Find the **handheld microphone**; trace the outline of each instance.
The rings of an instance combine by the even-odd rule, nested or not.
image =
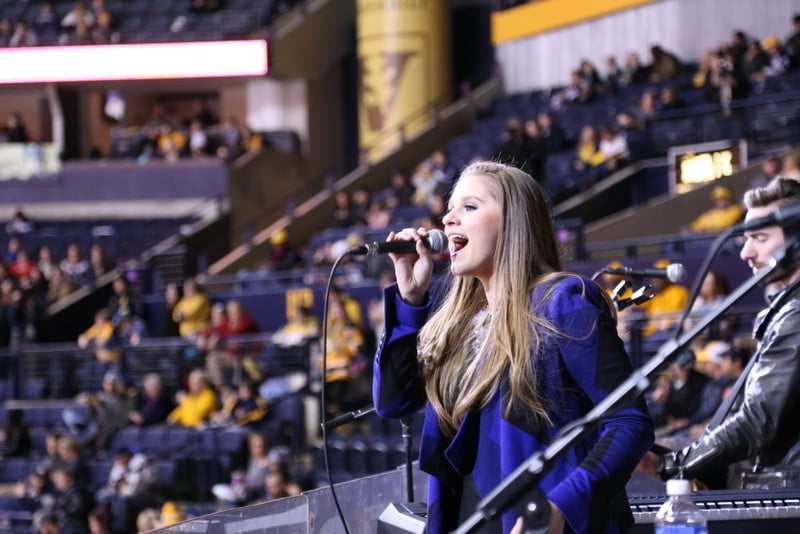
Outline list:
[[[667,279],[674,283],[679,283],[686,279],[687,273],[683,264],[677,263],[673,263],[664,268],[646,268],[636,269],[628,267],[616,268],[603,268],[602,272],[609,274],[628,276],[636,278],[654,278]]]
[[[735,229],[736,233],[752,231],[762,229],[769,226],[780,226],[785,228],[800,224],[800,203],[796,203],[780,208],[775,212],[768,215],[739,224]]]
[[[352,248],[347,253],[351,255],[373,255],[393,253],[412,253],[416,252],[416,241],[396,240],[394,241],[375,242]],[[428,236],[422,239],[425,246],[434,254],[438,254],[444,251],[447,247],[448,240],[445,234],[440,230],[434,229],[429,231]]]

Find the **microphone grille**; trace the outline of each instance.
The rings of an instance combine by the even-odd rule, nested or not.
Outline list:
[[[684,281],[687,276],[687,272],[683,264],[677,263],[672,263],[666,267],[666,273],[667,279],[674,283],[679,283]]]
[[[437,254],[442,253],[447,247],[448,241],[446,235],[440,230],[434,229],[429,231],[428,236],[428,240],[429,248],[433,254]]]

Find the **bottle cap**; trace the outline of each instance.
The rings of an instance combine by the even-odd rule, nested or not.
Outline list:
[[[690,495],[692,488],[691,481],[686,479],[669,479],[666,484],[666,489],[667,495],[671,496],[676,495]]]

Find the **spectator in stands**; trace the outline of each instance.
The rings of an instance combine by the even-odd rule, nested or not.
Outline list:
[[[760,170],[760,174],[753,178],[750,183],[750,188],[764,187],[774,179],[781,174],[782,165],[781,164],[781,159],[777,156],[773,155],[764,160],[761,164]]]
[[[555,120],[551,114],[547,112],[542,112],[537,115],[537,122],[539,126],[540,133],[544,141],[545,148],[547,153],[553,153],[567,148],[569,144],[565,132]]]
[[[351,220],[350,199],[346,191],[341,190],[334,193],[333,197],[334,205],[334,211],[333,215],[334,227],[339,228],[349,228],[355,225],[356,221]]]
[[[167,501],[161,506],[159,528],[170,526],[182,521],[185,519],[185,515],[181,506],[172,501]]]
[[[347,408],[349,400],[348,391],[352,381],[357,378],[352,371],[352,366],[360,356],[364,340],[360,317],[361,310],[359,305],[359,322],[352,320],[346,309],[346,299],[334,297],[332,293],[328,306],[327,345],[327,367],[325,371],[325,386],[327,390],[328,406],[325,407],[329,416],[339,415]]]
[[[17,306],[15,321],[16,327],[19,333],[19,337],[18,341],[22,343],[36,343],[42,341],[43,327],[45,323],[45,318],[40,305],[42,297],[42,292],[37,293],[35,287],[25,289],[22,293],[21,299]],[[34,269],[34,273],[39,272]]]
[[[458,171],[455,167],[449,160],[445,151],[441,149],[437,149],[431,154],[430,159],[432,170],[437,181],[443,186],[448,193],[451,188],[453,183],[457,175]]]
[[[432,165],[429,158],[417,165],[411,178],[411,182],[415,188],[415,193],[413,201],[414,205],[421,206],[427,205],[431,196],[437,189],[440,185],[434,174]]]
[[[25,21],[18,21],[14,27],[14,31],[8,43],[8,47],[32,47],[38,45],[38,38],[35,32],[31,29],[30,29]]]
[[[7,17],[2,17],[0,20],[0,47],[4,47],[8,46],[9,41],[13,32],[11,19]]]
[[[390,186],[382,191],[379,197],[384,200],[388,209],[402,208],[411,206],[415,191],[414,185],[409,182],[407,174],[402,171],[395,171],[390,180]]]
[[[319,320],[314,316],[311,307],[299,305],[291,308],[288,313],[288,321],[272,335],[271,340],[274,344],[285,347],[300,346],[310,339],[316,338],[319,334],[320,330]]]
[[[641,93],[636,106],[632,111],[632,113],[636,119],[640,128],[645,128],[651,125],[656,119],[658,104],[658,99],[654,91],[649,88]]]
[[[791,65],[790,57],[784,50],[778,38],[771,35],[766,38],[762,41],[762,45],[767,57],[767,63],[763,69],[763,73],[767,78],[779,76],[788,71]]]
[[[115,325],[119,323],[122,317],[129,316],[140,317],[142,314],[142,305],[137,296],[133,294],[127,277],[123,275],[117,275],[112,282],[112,294],[109,298],[107,307],[112,317],[112,321]]]
[[[354,190],[350,202],[350,220],[355,221],[355,226],[363,227],[366,226],[366,215],[369,209],[373,195],[371,189],[365,186],[360,186]]]
[[[634,85],[646,82],[650,77],[650,67],[642,64],[640,57],[637,52],[631,52],[628,56],[625,63],[625,67],[621,78],[624,85]]]
[[[48,289],[46,299],[48,305],[53,304],[65,298],[73,292],[76,288],[71,281],[67,278],[59,267],[56,267],[52,272],[48,285]]]
[[[171,425],[180,425],[193,428],[200,428],[204,426],[217,407],[217,396],[209,385],[204,370],[196,369],[189,374],[187,391],[179,391],[176,395],[177,405],[167,417],[167,423]]]
[[[176,337],[180,335],[179,330],[179,321],[174,318],[174,310],[176,305],[181,299],[181,289],[179,285],[173,282],[169,282],[165,286],[164,292],[165,298],[164,308],[158,330],[158,337]]]
[[[78,344],[80,348],[93,350],[98,362],[106,364],[107,368],[110,368],[111,364],[118,361],[120,356],[120,343],[115,331],[115,329],[110,312],[107,308],[99,309],[95,314],[93,326],[91,326],[78,337]]]
[[[62,462],[59,452],[59,446],[62,435],[57,429],[50,429],[45,435],[45,446],[44,455],[35,462],[34,471],[46,473],[46,483],[49,484],[49,475],[57,464]]]
[[[281,272],[288,271],[301,266],[303,261],[302,257],[297,251],[294,246],[290,243],[288,233],[284,228],[275,232],[269,239],[271,249],[267,262],[267,269],[270,271],[276,271]]]
[[[736,200],[733,191],[728,187],[723,185],[719,185],[712,188],[710,195],[710,199],[713,204],[711,208],[704,212],[690,223],[689,228],[692,232],[699,233],[716,233],[735,224],[743,217],[744,213],[742,208]]]
[[[94,243],[90,246],[89,253],[89,264],[88,275],[89,283],[95,284],[100,278],[114,269],[113,262],[109,260],[106,256],[105,250],[100,243]]]
[[[616,115],[615,120],[616,126],[620,136],[624,138],[629,151],[631,160],[635,161],[648,155],[648,141],[639,124],[631,113],[623,111]]]
[[[700,394],[700,400],[696,409],[692,414],[682,418],[674,417],[667,424],[667,429],[673,433],[679,431],[690,434],[702,434],[708,421],[716,411],[738,376],[732,377],[725,370],[725,355],[732,355],[732,349],[728,343],[718,341],[713,343],[713,350],[709,350],[703,361],[702,373],[708,378]],[[727,369],[733,368],[728,364]]]
[[[579,140],[576,149],[576,156],[573,165],[574,170],[580,173],[601,166],[605,160],[603,153],[599,149],[599,143],[597,131],[592,125],[585,125],[581,130]]]
[[[0,434],[0,459],[17,456],[27,456],[31,451],[31,444],[30,437],[27,426],[23,421],[24,415],[22,410],[18,409],[9,409],[6,413],[5,420],[2,431]]]
[[[794,15],[792,23],[793,23],[793,31],[791,35],[787,37],[785,45],[786,50],[793,59],[795,66],[800,58],[800,13]]]
[[[722,302],[730,293],[730,284],[726,276],[716,271],[709,271],[704,278],[700,288],[699,294],[692,307],[688,325],[690,328],[693,324],[693,321],[702,317],[716,310]],[[729,339],[733,333],[729,328],[722,328],[723,332],[720,332],[720,327],[715,327],[716,332],[709,334],[711,339]],[[720,318],[729,324],[731,319]],[[707,341],[709,336],[704,336]]]
[[[700,406],[704,389],[709,380],[707,376],[697,371],[694,367],[696,360],[694,353],[686,350],[669,363],[668,371],[664,373],[657,382],[649,397],[649,404],[650,412],[656,426],[666,426],[671,429],[671,424],[675,419],[682,420],[690,418],[697,411]],[[678,423],[673,429],[682,428],[683,423]]]
[[[657,45],[651,46],[651,53],[652,61],[650,67],[650,80],[656,82],[672,78],[680,74],[682,70],[682,65],[679,59],[673,54],[665,50]]]
[[[10,220],[6,223],[5,230],[8,235],[22,235],[27,234],[33,231],[35,227],[33,222],[24,212],[22,207],[18,206],[15,210]]]
[[[687,304],[689,295],[688,289],[683,285],[671,282],[670,280],[657,278],[652,280],[652,284],[655,296],[650,300],[640,305],[648,319],[643,331],[645,337],[661,338],[667,336],[669,332],[675,325],[681,312]],[[656,268],[665,268],[672,263],[667,259],[660,259],[652,265]]]
[[[255,427],[261,422],[268,413],[267,404],[259,395],[258,388],[256,382],[250,379],[242,379],[236,388],[221,387],[222,406],[220,410],[213,413],[210,418],[211,424],[215,426],[244,425]]]
[[[169,122],[161,125],[158,135],[157,144],[157,155],[165,160],[169,162],[174,162],[181,158],[183,154],[187,149],[188,143],[187,136],[178,128]]]
[[[199,119],[194,119],[190,122],[189,129],[189,136],[188,143],[190,155],[195,158],[198,158],[206,156],[208,147],[208,137],[206,131]]]
[[[88,31],[95,23],[95,18],[93,13],[86,6],[84,0],[76,0],[72,9],[61,19],[61,27],[69,32],[61,36],[67,40],[63,44],[71,42],[70,33],[74,36],[81,31]]]
[[[687,106],[680,96],[677,87],[672,85],[662,87],[659,96],[657,111],[660,113],[663,112],[670,112],[682,109]]]
[[[375,198],[371,203],[368,211],[366,217],[367,228],[371,230],[381,230],[387,228],[392,220],[392,210],[387,207],[387,202],[380,198]],[[387,200],[391,198],[390,196]]]
[[[1,262],[4,268],[12,264],[16,261],[17,255],[21,247],[20,240],[15,236],[11,236],[7,242],[5,251]],[[4,277],[8,275],[7,271]]]
[[[36,33],[43,44],[52,44],[57,40],[59,29],[59,23],[56,16],[52,2],[45,2],[42,6],[32,22],[32,30]]]
[[[173,311],[173,319],[179,323],[179,330],[180,336],[193,342],[199,334],[207,327],[210,316],[211,304],[208,298],[195,278],[190,277],[185,280],[183,284],[183,296],[176,304]]]
[[[22,286],[27,287],[33,270],[36,266],[34,262],[31,261],[26,250],[24,249],[20,249],[17,254],[15,261],[8,265],[8,271],[17,281]]]
[[[600,141],[598,146],[598,150],[603,156],[603,164],[606,171],[613,172],[624,166],[629,162],[630,156],[626,139],[615,131],[610,124],[604,124],[600,130]]]
[[[139,513],[136,519],[136,527],[138,531],[138,534],[145,534],[148,532],[156,530],[160,527],[160,519],[158,510],[154,508],[146,508]]]
[[[17,499],[17,509],[21,511],[28,511],[32,512],[44,508],[47,501],[52,499],[51,490],[49,487],[49,476],[47,471],[37,466],[28,473],[26,480],[18,482],[14,489],[14,494]],[[37,517],[33,517],[34,525]]]
[[[10,143],[25,143],[29,142],[29,138],[25,124],[20,113],[16,112],[10,114],[7,120],[7,126],[6,141]]]
[[[257,498],[263,491],[265,478],[275,460],[270,451],[269,441],[265,435],[257,432],[250,432],[247,437],[248,457],[246,470],[243,475],[239,472],[235,472],[234,476],[238,478],[241,474],[242,481],[235,484],[216,484],[212,489],[212,493],[224,502],[225,506],[240,506]]]
[[[104,0],[93,0],[93,9],[96,21],[96,25],[92,28],[90,33],[91,41],[95,44],[103,44],[118,43],[120,39],[119,33],[114,31],[115,20],[112,14],[106,9]]]
[[[165,389],[160,375],[156,373],[149,373],[143,378],[141,395],[138,399],[138,405],[128,413],[128,418],[130,422],[138,426],[149,426],[164,423],[170,413],[174,408],[174,404]]]
[[[76,483],[83,488],[88,488],[90,483],[91,477],[90,471],[81,446],[77,439],[73,436],[66,435],[59,438],[57,447],[59,460],[55,463],[50,471],[51,483],[55,485],[53,474],[58,469],[64,466],[69,469],[73,476]]]
[[[220,159],[226,161],[231,161],[240,155],[242,150],[241,128],[238,119],[234,116],[229,116],[224,120],[220,126],[219,131],[222,138],[222,143],[217,147],[216,156]]]
[[[61,271],[74,286],[81,287],[88,283],[89,269],[89,262],[82,258],[80,248],[77,243],[70,243],[67,247],[67,253],[65,258],[58,263]]]
[[[605,65],[605,74],[603,84],[604,90],[609,93],[615,93],[619,87],[623,85],[623,79],[624,73],[618,64],[615,56],[611,55],[607,57]]]
[[[285,468],[272,469],[266,476],[264,480],[264,495],[251,504],[268,502],[274,500],[299,495],[300,491],[299,487],[295,484],[291,482],[288,472]]]
[[[494,159],[498,161],[517,166],[522,166],[526,164],[528,156],[528,148],[526,145],[525,133],[520,120],[515,117],[506,121],[506,128],[501,137],[502,143],[496,148],[495,152]]]
[[[145,453],[135,452],[123,444],[113,452],[113,463],[106,484],[97,491],[95,501],[110,510],[115,532],[130,532],[135,519],[142,509],[157,504],[152,493],[158,482],[158,471]]]
[[[48,246],[43,245],[39,248],[38,255],[38,260],[37,265],[43,277],[49,281],[54,270],[58,267],[57,263],[53,258],[51,250]]]
[[[594,94],[592,86],[587,84],[580,70],[573,70],[570,74],[570,79],[568,84],[554,95],[550,100],[550,106],[556,110],[560,109],[566,104],[580,104],[588,102],[593,98]]]
[[[221,378],[225,369],[235,368],[239,364],[251,379],[260,380],[260,372],[257,368],[254,356],[261,348],[260,344],[230,338],[261,332],[253,317],[244,310],[240,300],[232,299],[225,304],[226,317],[222,341],[225,351],[213,351],[205,358],[209,377]],[[211,381],[217,386],[223,382]]]
[[[128,416],[134,405],[134,399],[120,374],[114,371],[107,371],[103,377],[101,390],[96,393],[79,395],[79,399],[90,407],[93,426],[96,430],[93,435],[83,442],[86,446],[92,446],[97,450],[107,449],[117,431],[128,424]]]
[[[763,70],[768,63],[768,58],[759,41],[755,40],[750,43],[746,52],[740,61],[742,70],[744,74],[750,80],[755,82],[763,80],[764,76]]]
[[[540,126],[536,120],[530,119],[524,122],[525,151],[526,155],[525,160],[526,167],[531,175],[540,183],[544,183],[546,179],[545,172],[545,164],[547,153],[546,141],[542,134]]]
[[[85,486],[80,483],[78,478],[68,466],[58,466],[51,475],[52,482],[57,491],[54,509],[59,516],[59,532],[70,533],[88,533],[88,523],[87,519],[89,512],[92,508],[92,498]]]

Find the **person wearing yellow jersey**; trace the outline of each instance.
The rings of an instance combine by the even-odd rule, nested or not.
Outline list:
[[[325,381],[329,400],[327,408],[332,417],[341,413],[343,403],[347,401],[348,389],[352,378],[350,365],[360,354],[364,341],[363,333],[353,323],[347,315],[343,303],[332,296],[329,304],[327,324],[327,366],[325,370]]]
[[[176,396],[179,405],[171,411],[166,422],[171,425],[180,425],[195,428],[201,428],[217,408],[217,396],[209,386],[204,371],[196,369],[188,376],[188,391],[181,391]]]
[[[94,322],[89,328],[78,337],[78,343],[81,348],[93,348],[98,361],[104,363],[116,362],[119,358],[120,353],[119,348],[119,341],[115,334],[115,329],[112,320],[111,314],[108,309],[104,308],[99,310],[95,313]]]
[[[655,296],[651,299],[641,304],[641,308],[645,313],[648,319],[643,331],[645,338],[661,332],[666,332],[676,324],[682,311],[688,302],[689,294],[688,290],[685,286],[674,283],[666,279],[653,279],[652,284]],[[667,259],[660,259],[652,266],[656,268],[666,268],[671,262]]]
[[[711,192],[710,197],[713,203],[713,207],[703,213],[699,216],[689,225],[692,232],[701,233],[714,233],[719,232],[735,224],[741,220],[744,214],[742,207],[736,202],[733,191],[726,186],[718,185],[713,188]]]
[[[188,278],[184,281],[183,288],[183,297],[178,301],[173,309],[173,319],[179,323],[179,332],[181,337],[192,340],[205,330],[209,323],[211,310],[211,303],[194,278]]]

